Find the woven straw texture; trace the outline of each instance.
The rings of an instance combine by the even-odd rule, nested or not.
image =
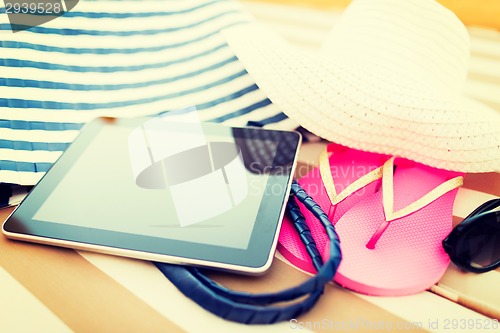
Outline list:
[[[433,1],[357,0],[349,6],[326,40],[320,52],[310,53],[296,50],[268,28],[253,23],[226,30],[225,35],[231,47],[261,88],[278,107],[308,130],[328,140],[358,149],[404,157],[438,168],[466,172],[500,171],[500,115],[492,109],[461,94],[466,77],[469,55],[469,39],[463,24],[450,11]]]

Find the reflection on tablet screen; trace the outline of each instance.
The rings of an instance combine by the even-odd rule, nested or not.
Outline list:
[[[271,165],[277,150],[278,142],[262,139],[246,139],[244,148],[235,137],[206,134],[199,123],[174,124],[162,118],[154,118],[137,127],[106,126],[98,133],[34,215],[34,219],[77,226],[144,235],[242,249],[247,248],[269,175],[258,168],[251,169],[250,163],[256,161],[251,154],[254,147],[265,147]]]

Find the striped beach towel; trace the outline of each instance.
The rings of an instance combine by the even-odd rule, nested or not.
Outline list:
[[[83,124],[98,116],[132,117],[158,114],[172,110],[194,106],[202,120],[244,127],[251,120],[273,128],[292,129],[297,125],[276,108],[258,88],[225,42],[220,32],[226,28],[247,22],[252,19],[233,0],[133,1],[88,1],[82,0],[73,10],[54,20],[22,32],[12,33],[8,22],[0,21],[0,183],[4,183],[4,198],[0,202],[10,202],[5,196],[18,190],[8,191],[5,184],[34,185],[76,136]],[[5,13],[5,8],[0,8],[0,13]]]

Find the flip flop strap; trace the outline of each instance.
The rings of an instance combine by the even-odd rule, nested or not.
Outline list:
[[[329,159],[328,153],[326,147],[320,155],[320,160],[319,158],[320,166],[320,172],[322,180],[329,198],[332,205],[336,205],[337,204],[345,199],[353,193],[366,186],[376,180],[381,179],[383,172],[383,167],[382,166],[371,171],[358,179],[346,187],[338,194],[337,194],[331,170],[331,165]]]
[[[404,217],[417,211],[428,205],[443,195],[452,190],[462,186],[463,182],[463,176],[458,176],[442,183],[426,194],[412,203],[401,209],[395,212],[394,211],[394,157],[391,157],[383,166],[382,188],[383,196],[383,205],[386,221],[389,222]]]

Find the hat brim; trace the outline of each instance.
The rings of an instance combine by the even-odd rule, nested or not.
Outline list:
[[[495,110],[459,95],[455,95],[445,90],[437,91],[426,86],[424,82],[414,82],[410,85],[404,80],[400,80],[397,74],[383,69],[366,68],[329,58],[326,53],[312,54],[303,52],[293,47],[269,29],[258,24],[247,24],[224,31],[226,40],[257,84],[282,111],[306,129],[323,138],[352,148],[407,158],[436,168],[464,172],[487,172],[500,170],[500,116]]]

